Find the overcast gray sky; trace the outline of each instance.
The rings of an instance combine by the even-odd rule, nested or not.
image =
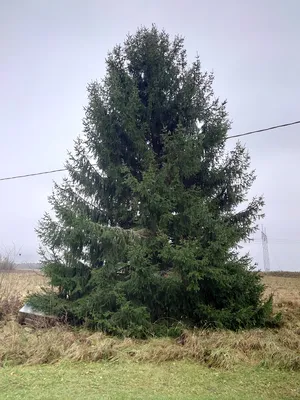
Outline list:
[[[178,33],[186,38],[186,46],[190,61],[198,52],[204,69],[215,71],[215,93],[222,99],[227,99],[230,116],[233,122],[231,135],[300,119],[300,56],[299,49],[300,27],[300,2],[296,0],[226,0],[184,0],[129,0],[125,1],[77,0],[0,0],[0,74],[1,80],[0,103],[0,177],[24,174],[63,167],[68,149],[72,150],[74,139],[82,130],[83,107],[86,103],[86,84],[92,80],[102,78],[105,72],[105,57],[115,44],[122,42],[128,32],[134,33],[138,26],[155,23],[173,36]],[[249,150],[258,177],[251,194],[264,194],[266,203],[264,224],[267,228],[271,265],[272,269],[300,270],[299,250],[300,240],[300,189],[298,172],[300,168],[300,125],[247,137],[242,140]],[[49,209],[47,197],[51,192],[53,180],[61,181],[62,173],[52,175],[0,182],[0,249],[12,247],[13,242],[22,254],[17,261],[28,262],[38,261],[36,251],[38,244],[34,230],[44,211]],[[257,241],[248,247],[259,267],[263,268],[261,243]]]

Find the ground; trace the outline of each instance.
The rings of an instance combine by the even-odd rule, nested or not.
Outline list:
[[[266,295],[273,293],[275,310],[283,313],[283,326],[279,329],[258,329],[238,332],[201,330],[187,333],[186,345],[179,345],[175,339],[153,339],[145,341],[125,340],[108,337],[100,333],[73,330],[62,326],[40,329],[20,326],[16,321],[14,315],[26,294],[37,290],[47,283],[42,275],[34,273],[14,273],[0,274],[0,311],[3,315],[0,321],[0,400],[5,399],[88,399],[239,399],[300,399],[300,274],[281,274],[264,276],[266,286]]]
[[[185,400],[203,399],[208,400],[226,399],[231,400],[249,399],[253,400],[300,399],[299,375],[295,373],[259,368],[240,368],[230,371],[211,369],[192,362],[177,361],[160,364],[148,363],[113,363],[109,362],[93,363],[77,363],[29,367],[5,368],[0,372],[1,388],[0,398],[10,400],[36,400],[75,399],[104,400],[151,399],[160,400],[164,399]]]

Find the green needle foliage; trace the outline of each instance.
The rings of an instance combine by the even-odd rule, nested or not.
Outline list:
[[[83,138],[76,139],[74,151],[67,162],[68,176],[61,185],[56,185],[50,201],[54,212],[53,217],[46,213],[37,231],[41,240],[44,269],[56,291],[33,296],[29,300],[36,307],[55,314],[73,324],[81,324],[113,334],[143,337],[153,334],[176,334],[180,327],[208,326],[235,329],[261,326],[271,322],[272,301],[263,302],[261,297],[264,289],[259,275],[253,271],[252,259],[238,254],[238,242],[247,239],[256,229],[256,220],[261,216],[262,198],[255,198],[246,204],[246,196],[255,178],[253,171],[249,170],[249,155],[240,143],[229,154],[224,150],[229,125],[225,104],[213,96],[213,75],[202,71],[199,57],[189,66],[182,37],[177,37],[172,41],[167,33],[152,25],[152,29],[140,28],[134,36],[128,36],[123,46],[116,46],[106,59],[107,71],[102,83],[94,82],[88,86],[89,101],[85,113]]]

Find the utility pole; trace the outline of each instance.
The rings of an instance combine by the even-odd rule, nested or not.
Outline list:
[[[268,241],[266,231],[262,224],[261,234],[262,240],[263,253],[264,269],[266,272],[270,271],[270,263],[269,256]]]

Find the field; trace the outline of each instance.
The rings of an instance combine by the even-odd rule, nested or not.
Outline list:
[[[87,399],[254,399],[296,399],[300,397],[300,274],[283,274],[265,275],[266,295],[273,292],[275,310],[283,312],[283,326],[279,329],[258,329],[238,332],[201,330],[186,333],[186,341],[183,346],[174,339],[152,339],[145,341],[112,338],[99,333],[74,330],[65,326],[40,329],[19,325],[16,321],[15,316],[25,294],[38,290],[42,286],[47,284],[43,276],[35,273],[14,272],[0,274],[0,333],[0,375],[0,399],[79,399],[83,396]]]

